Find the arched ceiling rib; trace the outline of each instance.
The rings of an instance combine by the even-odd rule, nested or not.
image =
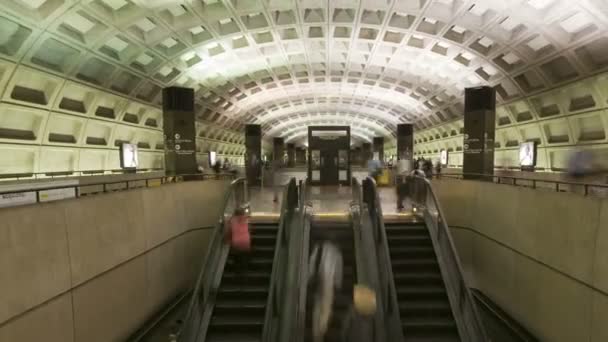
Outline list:
[[[292,120],[283,122],[277,125],[272,126],[264,133],[270,136],[284,136],[291,128],[298,127],[306,127],[310,125],[349,125],[353,128],[360,128],[368,132],[368,136],[391,136],[392,131],[372,121],[358,120],[354,122],[348,120],[344,120],[344,116],[339,114],[321,114],[318,115],[295,118]]]
[[[160,88],[174,84],[197,88],[199,116],[225,128],[238,129],[242,123],[296,119],[292,114],[311,104],[305,98],[312,97],[317,104],[336,98],[352,98],[353,102],[376,103],[374,108],[334,106],[324,112],[342,115],[344,122],[356,123],[357,113],[373,116],[390,127],[396,123],[414,121],[420,128],[438,124],[461,115],[463,87],[486,84],[496,87],[501,102],[510,101],[569,83],[606,70],[608,66],[608,2],[599,0],[380,0],[8,0],[4,0],[0,44],[11,52],[9,59],[115,92],[158,104]],[[389,111],[398,107],[397,116]]]

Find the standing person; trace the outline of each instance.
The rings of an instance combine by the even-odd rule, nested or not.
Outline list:
[[[280,173],[279,171],[281,166],[281,161],[277,159],[276,159],[272,161],[271,170],[271,175],[273,190],[273,202],[278,202],[280,191],[281,184]]]
[[[309,282],[313,288],[314,298],[312,322],[312,330],[313,342],[322,342],[328,329],[332,314],[332,308],[336,291],[340,290],[342,286],[343,272],[343,262],[342,253],[336,245],[328,241],[326,241],[315,246],[311,255],[309,265]]]
[[[377,309],[376,295],[373,290],[365,286],[359,285],[355,285],[353,292],[353,303],[344,321],[342,329],[342,342],[365,342],[374,340],[374,327],[373,318]]]
[[[411,160],[404,158],[398,159],[397,168],[396,184],[397,196],[397,209],[402,211],[403,207],[403,201],[407,195],[408,190],[407,185],[406,178],[410,171]]]
[[[433,175],[433,165],[431,160],[430,159],[428,160],[424,160],[422,167],[425,174],[426,178],[431,179]]]
[[[241,285],[245,285],[245,276],[248,266],[249,255],[251,250],[251,237],[249,229],[249,219],[244,209],[240,207],[235,209],[232,216],[228,222],[228,226],[226,230],[226,239],[231,247],[231,253],[233,254],[237,272],[241,281]]]
[[[436,164],[435,169],[436,177],[439,178],[442,171],[442,167],[441,160],[438,160]]]
[[[379,160],[373,158],[369,160],[368,161],[367,165],[368,169],[368,172],[369,176],[373,178],[377,183],[378,179],[378,178],[382,171],[382,166]]]

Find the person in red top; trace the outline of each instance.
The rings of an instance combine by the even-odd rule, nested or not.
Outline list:
[[[229,241],[236,266],[241,278],[244,283],[244,279],[248,266],[249,253],[251,249],[251,237],[249,229],[249,219],[243,208],[236,208],[232,216],[229,221],[227,233],[229,236]]]

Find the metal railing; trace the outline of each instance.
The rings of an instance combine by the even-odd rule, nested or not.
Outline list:
[[[283,341],[288,341],[293,330],[289,328],[293,323],[293,302],[296,298],[292,292],[293,286],[291,280],[295,274],[295,270],[294,263],[298,261],[296,255],[293,255],[294,242],[299,242],[293,237],[297,232],[297,224],[301,221],[295,216],[298,205],[298,191],[295,178],[291,178],[283,193],[283,199],[280,211],[281,212],[275,248],[269,293],[266,308],[264,329],[262,339],[263,342]]]
[[[195,181],[215,179],[228,180],[235,179],[234,174],[219,174],[215,175],[207,174],[196,174],[192,175],[166,176],[151,177],[116,181],[109,181],[93,183],[61,185],[52,185],[36,187],[27,185],[32,187],[26,187],[14,190],[0,191],[0,199],[6,199],[13,198],[18,199],[27,195],[31,195],[31,200],[17,203],[13,205],[9,203],[3,207],[8,207],[54,201],[59,200],[77,198],[98,194],[129,190],[143,188],[157,187],[165,184],[178,183],[184,181]],[[69,194],[63,194],[55,199],[49,199],[55,193],[60,190],[70,190]]]
[[[215,293],[214,293],[221,279],[224,263],[227,257],[230,247],[224,243],[224,232],[226,219],[230,217],[235,208],[240,207],[247,207],[249,198],[248,195],[247,180],[243,178],[239,178],[232,182],[228,191],[225,196],[221,212],[209,242],[203,264],[196,281],[184,321],[184,324],[175,336],[178,341],[182,342],[195,342],[198,338],[203,324],[204,316]]]
[[[4,181],[21,180],[41,180],[62,178],[71,177],[99,176],[102,175],[129,174],[135,174],[157,172],[163,172],[164,168],[146,168],[142,169],[131,170],[119,169],[97,170],[73,170],[57,171],[35,172],[7,173],[0,173],[0,182]]]
[[[382,208],[380,199],[375,182],[373,178],[367,177],[362,183],[362,201],[366,205],[373,232],[374,240],[376,247],[378,277],[383,313],[383,318],[384,328],[386,332],[387,341],[396,342],[400,342],[404,340],[403,331],[401,327],[401,322],[397,294],[394,279],[388,241],[384,224]]]
[[[448,296],[461,337],[463,341],[483,342],[488,341],[477,307],[465,280],[463,270],[452,237],[441,208],[429,180],[421,177],[409,176],[407,180],[409,194],[416,208],[421,210],[431,237]]]
[[[568,181],[553,180],[514,176],[498,175],[471,173],[443,173],[435,176],[436,179],[447,178],[466,180],[477,180],[490,181],[497,184],[501,184],[531,188],[535,189],[539,188],[546,189],[551,188],[558,192],[576,192],[572,189],[582,189],[582,193],[586,196],[592,195],[592,189],[604,191],[608,196],[608,184],[576,182]]]

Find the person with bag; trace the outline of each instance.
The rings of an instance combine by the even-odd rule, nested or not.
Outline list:
[[[332,242],[326,241],[315,246],[311,255],[309,263],[309,284],[313,287],[314,301],[312,323],[312,334],[314,342],[322,342],[328,330],[330,322],[332,317],[335,292],[341,289],[343,276],[343,258],[340,249]]]
[[[360,342],[373,341],[374,337],[374,325],[373,321],[377,308],[376,295],[375,291],[368,287],[363,285],[355,285],[353,292],[353,302],[349,311],[344,320],[342,328],[342,342]]]
[[[232,217],[229,220],[225,232],[225,240],[231,247],[231,252],[238,274],[244,286],[245,276],[247,271],[251,248],[251,235],[249,229],[249,220],[244,208],[239,207],[234,210]]]

